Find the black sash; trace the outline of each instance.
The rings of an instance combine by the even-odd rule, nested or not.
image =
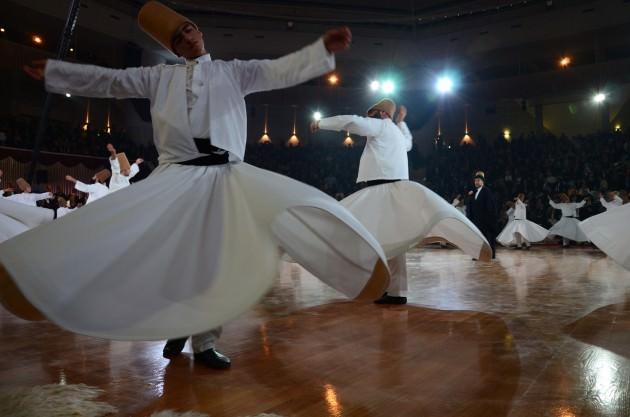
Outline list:
[[[206,154],[202,156],[188,161],[178,162],[182,165],[203,166],[223,165],[229,163],[229,153],[223,149],[213,146],[208,138],[194,138],[195,144],[199,153]]]
[[[366,187],[374,186],[383,184],[397,182],[402,180],[398,179],[393,179],[389,180],[383,179],[379,179],[381,180],[374,180],[366,181],[365,183]]]

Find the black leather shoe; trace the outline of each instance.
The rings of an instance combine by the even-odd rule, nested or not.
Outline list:
[[[178,339],[169,339],[163,349],[163,357],[167,358],[171,358],[181,353],[185,345],[187,338],[182,338]]]
[[[218,352],[214,349],[208,349],[202,352],[194,354],[194,358],[196,362],[200,362],[206,366],[210,368],[217,369],[229,369],[231,366],[231,360],[226,356]]]
[[[398,296],[391,296],[386,293],[384,293],[382,297],[374,301],[375,304],[393,304],[400,305],[405,304],[407,303],[407,299],[406,297]]]

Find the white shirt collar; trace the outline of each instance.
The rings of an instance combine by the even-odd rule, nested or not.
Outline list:
[[[191,60],[186,60],[186,64],[189,65],[193,65],[199,63],[211,62],[211,57],[209,53],[207,53],[195,59]]]

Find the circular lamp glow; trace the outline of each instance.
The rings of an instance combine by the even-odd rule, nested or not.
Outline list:
[[[446,94],[452,92],[454,84],[452,79],[448,77],[444,76],[445,77],[441,77],[437,80],[436,87],[437,91],[442,94]]]
[[[390,94],[394,91],[395,87],[393,82],[389,80],[388,80],[384,82],[382,86],[382,92],[386,94]]]

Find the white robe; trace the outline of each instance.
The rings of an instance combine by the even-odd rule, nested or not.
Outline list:
[[[5,198],[0,198],[0,243],[12,238],[28,230],[36,227],[42,224],[50,222],[54,219],[54,212],[53,210],[21,203]]]
[[[514,218],[509,221],[496,239],[503,246],[509,246],[520,243],[517,238],[517,234],[520,234],[525,241],[524,243],[531,242],[538,242],[544,240],[547,236],[549,232],[544,228],[533,222],[526,219],[526,204],[519,199],[517,199],[515,203],[515,207],[512,209]]]
[[[390,281],[384,254],[374,237],[334,199],[313,188],[283,176],[242,163],[207,166],[192,166],[173,163],[199,157],[188,120],[185,87],[185,67],[180,65],[117,70],[49,61],[46,71],[48,90],[97,97],[149,97],[160,164],[147,179],[114,193],[56,221],[23,234],[0,245],[0,261],[29,301],[51,320],[72,331],[104,338],[130,340],[154,340],[187,336],[215,328],[243,313],[262,297],[275,280],[282,250],[312,273],[347,296],[371,298],[380,295]],[[333,70],[335,62],[321,41],[288,56],[273,61],[213,61],[202,64],[210,87],[210,130],[213,144],[229,151],[232,158],[242,160],[245,143],[245,95],[252,92],[291,86]],[[24,254],[38,253],[36,258]]]
[[[347,131],[351,133],[367,137],[366,144],[360,160],[357,182],[361,182],[373,180],[409,179],[407,153],[412,147],[412,137],[405,123],[394,124],[391,119],[380,119],[364,117],[353,115],[344,115],[320,119],[319,124],[320,129],[326,130]]]
[[[126,176],[121,173],[120,164],[117,158],[112,160],[110,157],[111,175],[109,186],[109,192],[113,192],[129,186],[132,178],[139,173],[139,166],[135,163],[131,164],[129,176]]]
[[[403,180],[374,186],[367,187],[345,198],[341,202],[376,238],[383,248],[388,259],[403,255],[407,250],[423,240],[434,241],[447,241],[475,258],[484,257],[489,251],[489,245],[479,230],[458,210],[432,191],[418,183],[409,181],[407,153],[412,147],[412,137],[405,123],[394,124],[390,119],[380,119],[355,116],[336,116],[320,120],[319,125],[320,129],[333,130],[346,130],[352,133],[369,137],[360,162],[357,182],[380,179]]]
[[[105,185],[100,183],[86,184],[78,180],[75,184],[75,189],[88,194],[86,205],[94,202],[108,195],[109,191],[108,187]]]
[[[48,192],[44,193],[31,193],[25,192],[17,194],[13,194],[4,198],[14,202],[34,207],[38,207],[37,206],[36,202],[41,200],[53,198],[52,194]]]
[[[613,210],[608,211],[589,218],[580,223],[580,227],[586,235],[589,240],[614,260],[625,268],[630,270],[630,205],[626,204]]]
[[[609,202],[607,201],[602,197],[600,198],[600,202],[605,209],[608,210],[614,209],[619,207],[623,205],[623,201],[619,196],[615,196],[613,200]]]
[[[585,205],[585,201],[578,203],[556,203],[550,200],[549,203],[552,207],[562,212],[562,216],[560,220],[553,225],[549,231],[549,235],[552,236],[556,235],[561,236],[567,239],[579,242],[584,242],[588,241],[588,238],[580,228],[580,222],[577,218],[577,210]]]

